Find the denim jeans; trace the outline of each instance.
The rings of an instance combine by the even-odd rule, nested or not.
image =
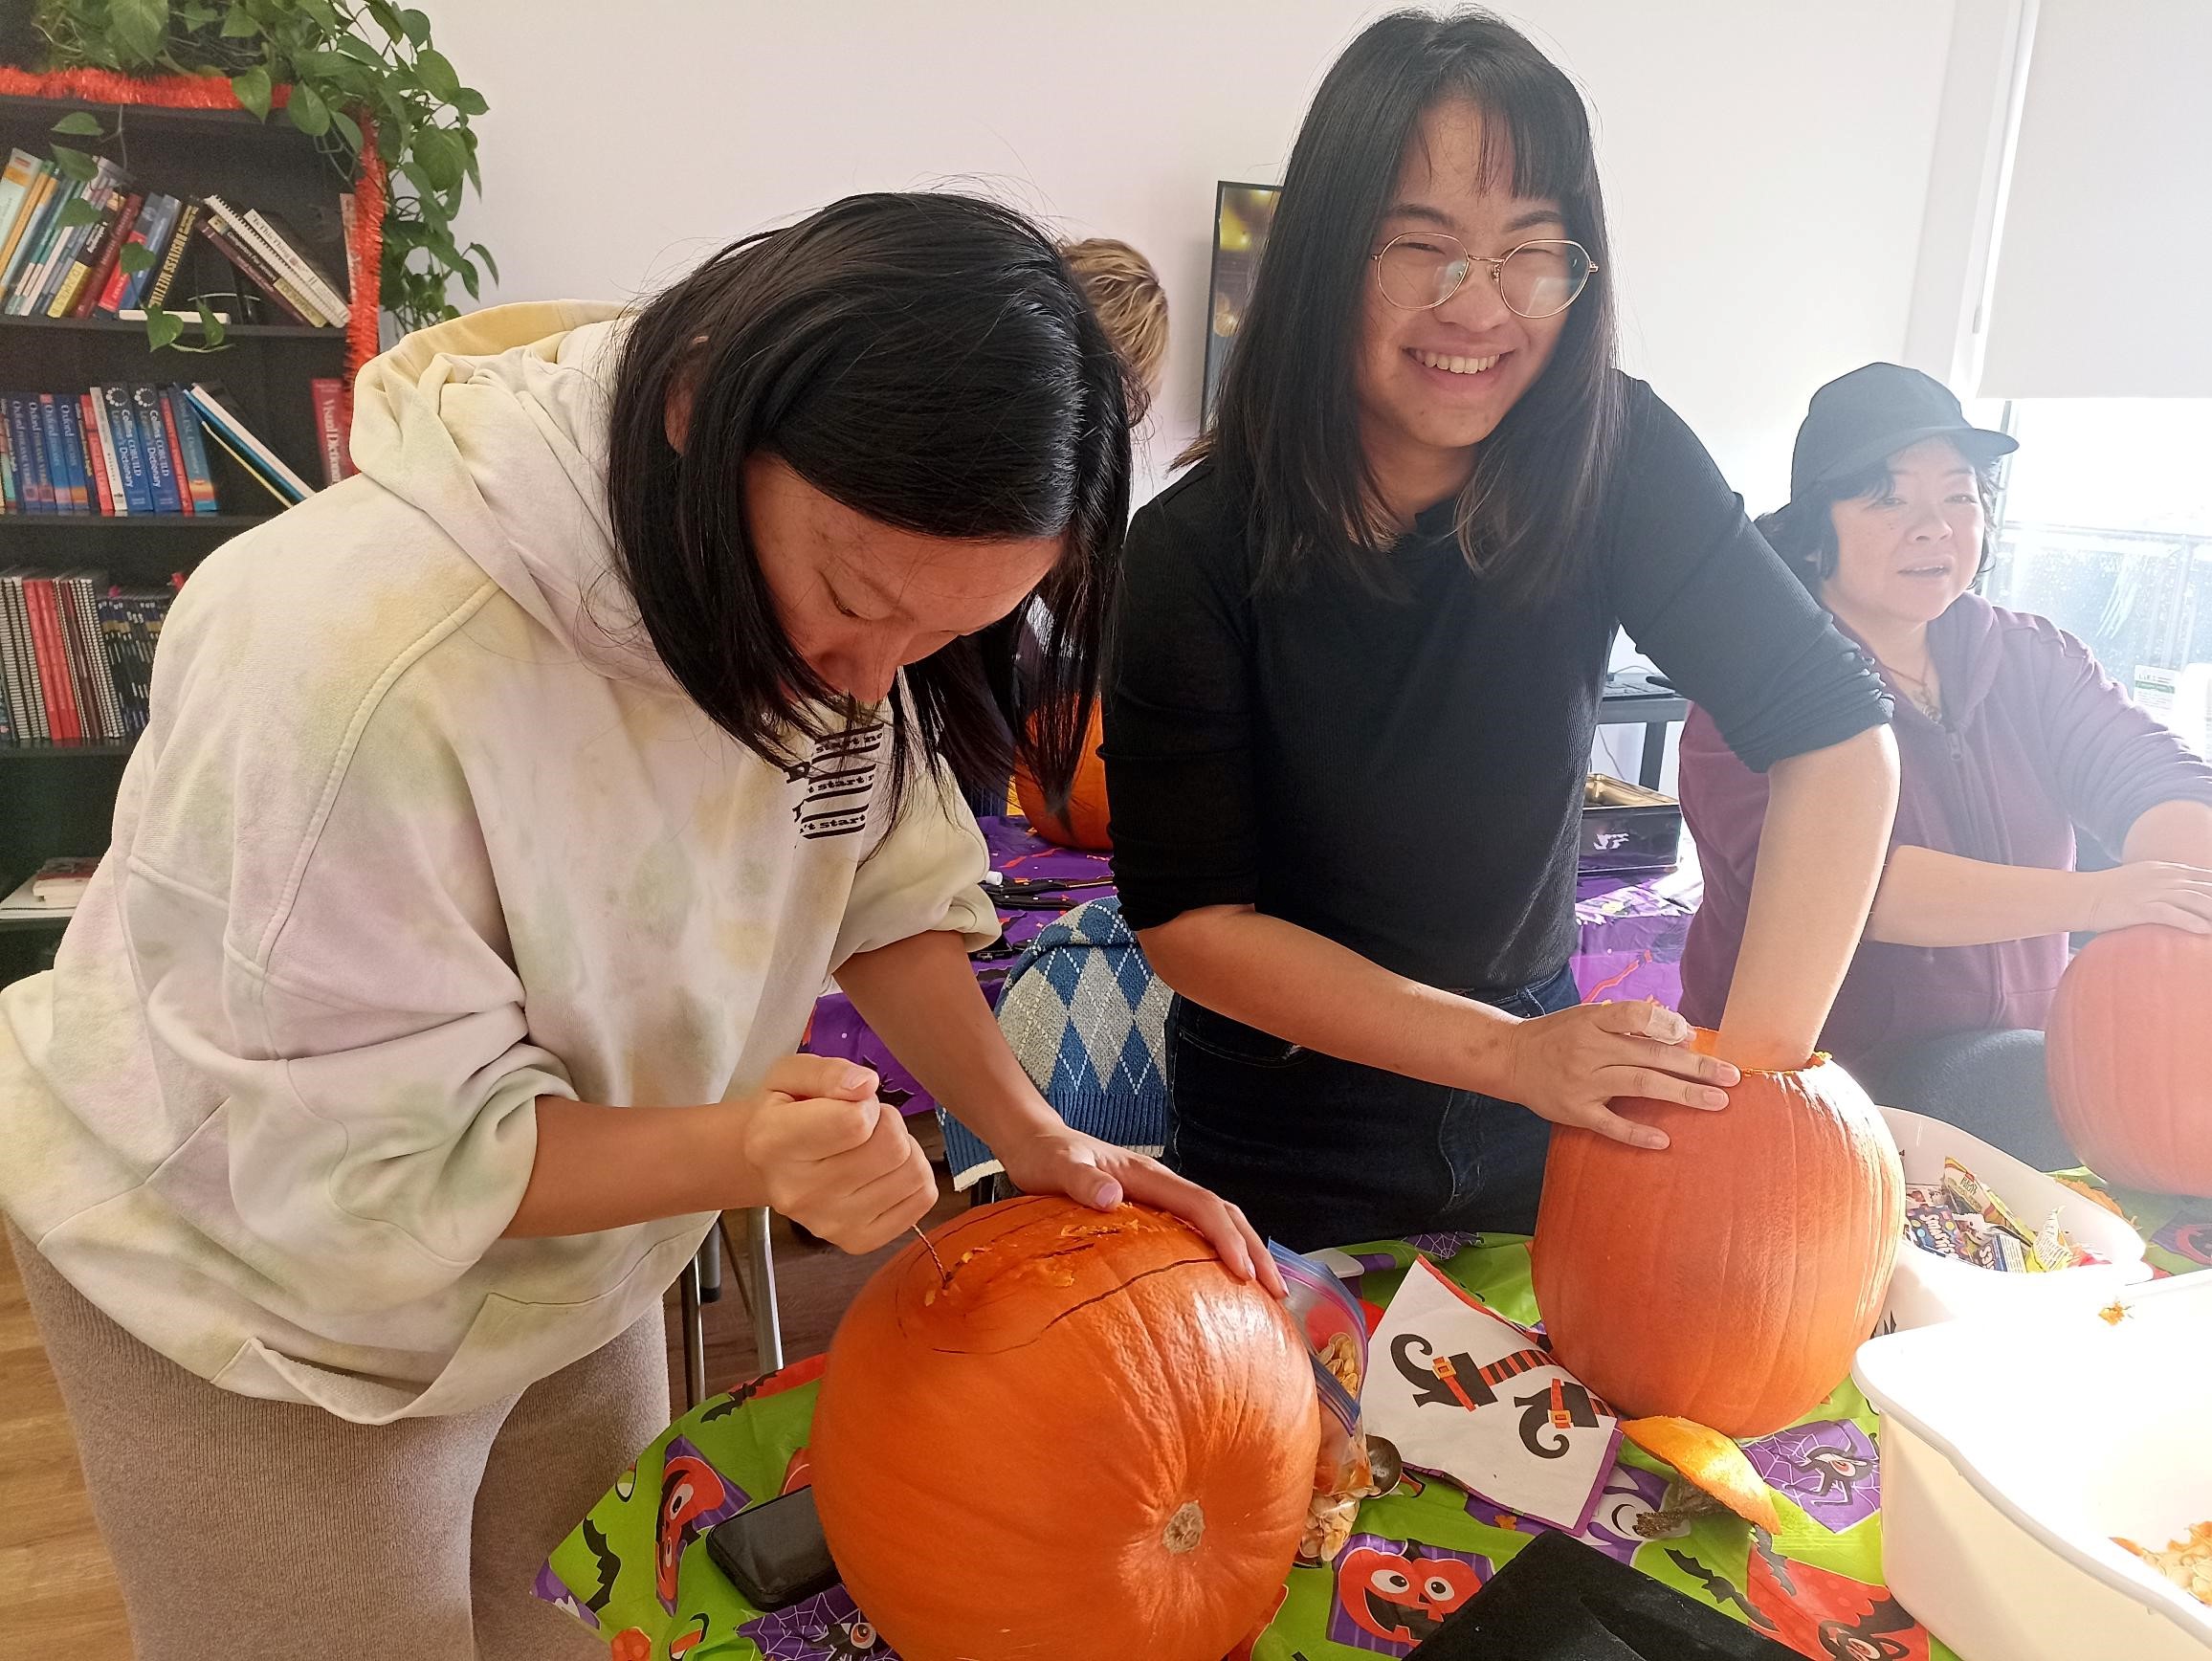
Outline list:
[[[1165,1163],[1241,1207],[1259,1233],[1298,1251],[1442,1229],[1532,1233],[1548,1149],[1550,1124],[1519,1104],[1409,1078],[1304,1050],[1178,998],[1169,1013],[1167,1071],[1171,1106]],[[1514,992],[1471,994],[1514,1015],[1531,1016],[1570,1008],[1581,1000],[1570,969]]]

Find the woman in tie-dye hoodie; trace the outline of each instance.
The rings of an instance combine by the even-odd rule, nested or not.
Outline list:
[[[832,975],[918,1075],[990,1140],[1017,1185],[1109,1207],[1127,1194],[1197,1221],[1240,1273],[1272,1274],[1239,1216],[1155,1164],[1062,1126],[1003,1046],[963,955],[995,935],[984,844],[947,772],[990,743],[1009,615],[1039,594],[1054,623],[1026,759],[1048,778],[1072,772],[1103,616],[1128,510],[1128,424],[1117,358],[1052,247],[1017,214],[951,194],[858,197],[724,251],[634,315],[581,304],[504,305],[409,337],[359,379],[351,478],[221,549],[179,596],[156,664],[152,722],[125,775],[111,849],[49,972],[0,996],[0,1190],[145,1655],[241,1654],[228,1612],[256,1609],[255,1653],[559,1655],[570,1624],[528,1612],[529,1567],[666,1417],[659,1300],[719,1209],[771,1204],[850,1251],[877,1248],[926,1213],[936,1189],[918,1148],[852,1064],[794,1055],[812,1001]]]

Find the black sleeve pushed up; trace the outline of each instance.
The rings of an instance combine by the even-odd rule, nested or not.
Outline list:
[[[1115,872],[1124,918],[1134,929],[1155,927],[1195,908],[1253,903],[1257,893],[1256,789],[1252,752],[1249,616],[1237,548],[1222,527],[1183,499],[1206,481],[1193,478],[1139,513],[1129,532],[1105,697],[1105,743]]]
[[[1630,636],[1690,699],[1705,709],[1738,758],[1758,772],[1790,757],[1830,746],[1890,720],[1891,702],[1879,678],[1746,519],[1742,505],[1694,434],[1647,386],[1631,383],[1626,431],[1605,529],[1604,555],[1615,610]]]

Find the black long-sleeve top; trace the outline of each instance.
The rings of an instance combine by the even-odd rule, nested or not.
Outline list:
[[[1884,687],[1759,536],[1699,441],[1644,382],[1626,381],[1625,432],[1582,576],[1544,601],[1509,604],[1469,567],[1451,533],[1449,501],[1428,512],[1393,552],[1389,593],[1343,561],[1262,593],[1242,508],[1210,465],[1202,463],[1141,511],[1132,525],[1105,715],[1116,875],[1127,920],[1141,930],[1199,907],[1246,904],[1319,933],[1395,971],[1438,986],[1475,992],[1518,987],[1553,976],[1573,953],[1578,814],[1613,631],[1624,626],[1753,768],[1839,742],[1889,718]]]

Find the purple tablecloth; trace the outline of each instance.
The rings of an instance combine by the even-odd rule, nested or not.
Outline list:
[[[1698,893],[1694,875],[1682,874],[1643,882],[1587,875],[1578,884],[1579,948],[1572,964],[1583,998],[1620,1001],[1649,996],[1672,1008],[1680,996],[1679,961]],[[877,1071],[885,1097],[910,1116],[932,1111],[935,1103],[840,992],[832,990],[818,1000],[802,1048],[815,1053],[852,1058]],[[1075,879],[1111,875],[1109,858],[1053,847],[1032,834],[1021,818],[991,818],[981,821],[995,870],[1010,876]],[[1000,911],[1000,920],[1012,946],[1024,944],[1058,915],[1053,911]],[[994,1004],[1010,960],[1001,956],[976,963],[979,982]],[[1112,889],[1082,889],[1069,896],[1071,905],[1110,893]]]
[[[1583,1001],[1622,1001],[1650,997],[1671,1008],[1678,1004],[1681,989],[1679,965],[1689,927],[1702,890],[1693,869],[1641,881],[1610,876],[1583,875],[1578,885],[1577,916],[1580,941],[1572,964]]]
[[[810,1052],[854,1059],[876,1071],[882,1081],[882,1096],[909,1116],[932,1112],[934,1099],[892,1053],[842,992],[832,989],[817,1001],[802,1049]],[[993,869],[1009,876],[1079,880],[1112,875],[1109,857],[1058,848],[1034,835],[1021,818],[994,818],[981,820]],[[1054,910],[1001,910],[998,915],[1007,942],[1016,948],[1026,943],[1060,914]],[[979,984],[994,1006],[1011,958],[1000,955],[975,963]],[[1076,890],[1068,897],[1069,906],[1111,893],[1111,888]]]

